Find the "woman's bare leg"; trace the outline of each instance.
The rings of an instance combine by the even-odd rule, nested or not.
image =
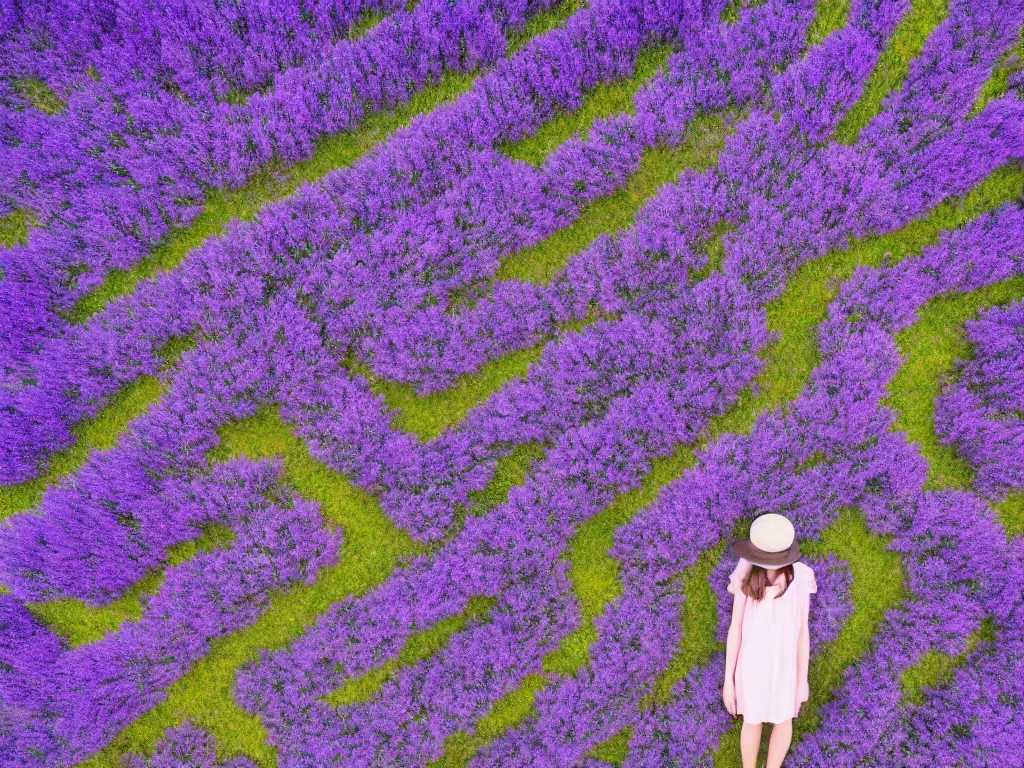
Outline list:
[[[769,741],[766,768],[781,768],[784,759],[790,746],[792,738],[792,718],[781,723],[774,725],[772,731]]]
[[[756,764],[759,751],[762,727],[762,723],[756,723],[748,724],[744,722],[741,731],[740,737],[741,755],[743,768],[756,768]]]

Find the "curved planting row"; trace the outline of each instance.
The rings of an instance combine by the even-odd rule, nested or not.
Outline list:
[[[1024,348],[1024,303],[1017,302],[1006,307],[994,307],[967,324],[967,336],[974,348],[974,358],[959,362],[956,383],[950,384],[936,403],[935,429],[941,441],[954,445],[976,472],[975,487],[990,498],[1003,499],[1011,490],[1024,488]]]

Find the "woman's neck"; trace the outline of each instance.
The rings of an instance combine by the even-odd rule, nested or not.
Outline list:
[[[767,577],[770,583],[774,584],[777,576],[779,573],[779,569],[772,569],[770,568],[766,570]]]

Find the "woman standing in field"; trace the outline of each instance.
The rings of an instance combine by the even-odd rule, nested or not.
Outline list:
[[[791,522],[782,515],[771,513],[757,517],[751,525],[750,538],[733,544],[732,551],[740,560],[730,576],[728,591],[734,595],[731,621],[727,640],[723,701],[730,715],[744,717],[740,739],[743,768],[756,768],[763,722],[773,723],[765,768],[780,768],[789,748],[792,736],[792,720],[809,696],[807,677],[809,653],[808,619],[810,595],[818,589],[812,568],[799,561],[800,551]]]

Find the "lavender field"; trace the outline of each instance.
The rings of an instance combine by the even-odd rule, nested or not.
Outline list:
[[[739,727],[721,702],[732,541],[765,511],[789,516],[820,586],[811,603],[810,699],[795,722],[789,767],[1018,768],[1024,764],[1024,2],[998,0],[337,0],[0,0],[0,766],[111,767],[739,768]]]

